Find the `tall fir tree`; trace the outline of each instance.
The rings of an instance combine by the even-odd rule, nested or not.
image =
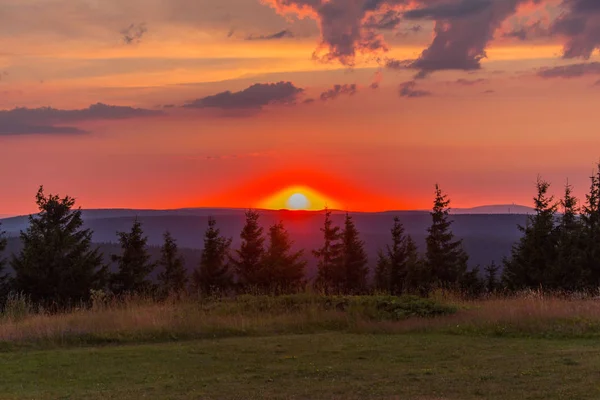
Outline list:
[[[597,170],[590,178],[591,182],[589,192],[586,196],[586,202],[583,208],[581,218],[583,226],[582,239],[584,266],[587,276],[586,275],[587,286],[594,289],[600,287],[600,162],[597,166]]]
[[[236,257],[230,260],[235,269],[237,277],[238,289],[244,292],[255,290],[265,290],[269,283],[265,281],[265,276],[262,263],[264,254],[264,242],[263,229],[259,224],[260,214],[254,210],[248,210],[246,213],[246,219],[245,224],[240,235],[241,241],[241,245],[240,249],[236,250]]]
[[[141,223],[136,218],[131,228],[130,232],[118,232],[118,236],[121,249],[121,255],[112,255],[112,260],[118,264],[118,271],[111,276],[111,288],[113,292],[120,295],[125,294],[142,294],[144,295],[153,294],[156,288],[154,284],[148,279],[150,274],[155,270],[156,264],[150,261],[150,257],[147,244],[148,238],[144,236]]]
[[[500,266],[493,261],[485,267],[485,288],[488,293],[492,294],[496,292],[499,288],[498,271],[499,273]]]
[[[17,256],[13,256],[11,263],[15,273],[15,289],[29,295],[34,302],[61,307],[89,300],[91,290],[100,287],[104,281],[106,270],[102,262],[102,258],[97,249],[92,249],[92,230],[82,228],[83,222],[80,209],[74,210],[75,200],[68,196],[61,198],[56,195],[45,195],[41,186],[36,194],[36,201],[39,211],[38,215],[30,215],[28,229],[20,234],[23,248]]]
[[[10,291],[10,276],[5,271],[6,263],[6,259],[4,256],[4,252],[7,246],[7,240],[0,224],[0,309],[1,309]]]
[[[395,217],[393,226],[391,230],[392,240],[392,246],[388,245],[385,253],[380,252],[379,258],[382,266],[378,269],[383,270],[385,265],[386,271],[377,273],[376,275],[384,273],[388,276],[379,279],[388,283],[385,290],[394,295],[399,295],[404,293],[418,290],[420,277],[415,274],[420,274],[419,267],[419,258],[416,245],[411,237],[405,233],[405,230],[398,217]],[[409,275],[409,271],[411,271],[411,282],[408,281]]]
[[[364,243],[360,238],[359,233],[354,223],[352,216],[346,213],[343,232],[342,230],[342,239],[341,262],[338,268],[341,269],[339,274],[342,278],[343,286],[343,291],[348,294],[357,294],[365,292],[367,287],[368,265],[368,259],[364,247]]]
[[[158,265],[161,270],[158,277],[160,291],[165,295],[181,295],[186,289],[188,279],[183,257],[179,255],[179,251],[176,241],[168,230],[164,235],[164,242],[161,248],[161,256]]]
[[[563,197],[560,202],[562,213],[559,224],[555,227],[556,245],[556,258],[552,260],[551,273],[545,286],[550,289],[577,290],[584,288],[587,278],[587,274],[585,270],[585,255],[583,247],[583,226],[579,215],[578,201],[572,194],[572,186],[567,183],[565,187],[565,192]]]
[[[229,255],[232,239],[221,236],[220,231],[216,226],[216,220],[211,217],[208,220],[208,227],[205,233],[204,242],[204,246],[199,267],[193,272],[193,284],[196,290],[198,290],[204,295],[211,295],[217,293],[224,293],[232,287],[233,280],[229,264]]]
[[[324,225],[320,230],[323,235],[323,244],[321,248],[313,250],[313,254],[317,259],[317,265],[318,271],[315,285],[317,289],[322,290],[326,293],[334,292],[338,292],[342,289],[343,277],[339,274],[340,270],[339,266],[341,262],[342,247],[340,227],[334,225],[331,216],[331,211],[326,208]]]
[[[502,279],[507,289],[514,291],[529,288],[544,288],[551,286],[552,264],[556,258],[555,216],[557,209],[553,196],[548,196],[549,183],[539,177],[536,184],[537,194],[534,198],[535,214],[529,217],[525,227],[519,225],[519,229],[524,233],[521,239],[513,246],[510,259],[505,259]]]
[[[286,293],[295,292],[302,288],[304,284],[304,270],[307,262],[303,260],[304,250],[294,251],[292,249],[293,243],[290,238],[289,234],[281,222],[270,227],[269,232],[269,243],[265,253],[263,261],[265,277],[265,281],[269,282],[269,287],[271,292],[280,293]]]
[[[462,246],[462,240],[454,240],[454,236],[451,230],[452,221],[449,218],[449,209],[450,201],[436,183],[436,190],[434,204],[431,214],[432,220],[432,224],[428,229],[428,235],[426,239],[426,258],[427,268],[430,272],[434,284],[444,288],[456,288],[462,276],[467,269],[468,256]]]
[[[390,291],[390,261],[388,255],[383,250],[379,249],[377,256],[377,262],[375,270],[375,275],[374,279],[375,289],[380,292],[389,293]]]

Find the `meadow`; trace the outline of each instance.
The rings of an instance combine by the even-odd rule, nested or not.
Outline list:
[[[430,298],[378,296],[324,296],[312,293],[283,296],[241,296],[223,299],[171,299],[159,302],[141,298],[130,298],[120,301],[96,297],[92,308],[76,308],[64,313],[50,314],[31,306],[24,297],[12,297],[0,321],[0,399],[109,398],[229,399],[256,398],[291,399],[371,399],[507,399],[575,399],[598,398],[597,370],[600,365],[600,303],[594,297],[549,295],[531,291],[511,297],[491,297],[483,300],[469,301],[435,292]]]

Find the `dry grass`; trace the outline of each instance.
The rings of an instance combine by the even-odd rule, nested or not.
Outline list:
[[[76,309],[65,313],[51,315],[34,311],[22,299],[14,303],[0,319],[0,342],[7,344],[37,343],[55,345],[121,342],[156,341],[213,337],[262,335],[335,331],[375,333],[441,332],[466,335],[561,337],[600,337],[600,301],[590,298],[547,296],[531,293],[509,298],[495,298],[478,301],[464,301],[456,299],[437,300],[438,303],[450,303],[457,306],[457,313],[429,318],[402,318],[394,321],[375,313],[370,300],[350,302],[348,307],[324,307],[323,299],[310,295],[287,296],[282,298],[251,296],[235,300],[199,302],[190,300],[155,302],[140,299],[103,303],[90,309]]]

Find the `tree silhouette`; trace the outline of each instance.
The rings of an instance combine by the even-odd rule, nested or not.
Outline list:
[[[238,279],[238,286],[241,291],[245,291],[263,289],[268,286],[264,280],[264,275],[262,262],[264,254],[264,245],[263,228],[259,226],[258,222],[260,214],[253,210],[246,211],[246,219],[245,224],[240,235],[242,241],[240,249],[236,251],[237,257],[230,259],[233,265]]]
[[[341,262],[341,256],[342,248],[340,228],[333,225],[331,218],[331,211],[326,208],[324,225],[320,230],[323,234],[324,243],[322,247],[313,251],[313,255],[318,259],[318,273],[315,285],[316,287],[328,293],[333,290],[340,291],[343,277],[339,275],[339,266]]]
[[[466,272],[468,257],[463,249],[461,240],[454,240],[454,236],[451,230],[452,221],[449,220],[449,209],[450,201],[436,183],[436,191],[433,209],[431,213],[432,220],[432,224],[428,229],[428,235],[426,239],[426,259],[427,265],[434,283],[444,288],[451,288],[456,287],[462,275]]]
[[[488,293],[494,293],[499,289],[498,273],[500,266],[493,261],[489,265],[485,267],[485,287]]]
[[[589,192],[586,196],[586,202],[583,208],[581,218],[583,226],[582,238],[583,242],[583,248],[584,268],[588,274],[587,278],[588,286],[595,289],[600,286],[600,162],[597,166],[597,171],[591,177],[591,183]]]
[[[83,222],[80,209],[74,210],[75,200],[68,196],[62,198],[51,194],[46,196],[41,185],[36,195],[36,202],[40,214],[29,216],[29,227],[19,235],[24,246],[18,256],[13,256],[11,264],[15,272],[15,289],[29,294],[34,302],[61,307],[89,299],[91,289],[101,287],[107,270],[102,264],[102,258],[97,249],[91,249],[92,231],[88,229],[82,229]]]
[[[365,292],[367,285],[368,265],[368,261],[366,253],[364,249],[364,242],[360,239],[358,231],[351,216],[346,212],[344,227],[342,234],[342,251],[340,269],[341,267],[340,275],[342,276],[345,293],[354,294]]]
[[[518,243],[513,246],[511,258],[504,261],[503,281],[509,290],[518,290],[528,288],[537,288],[550,286],[551,266],[556,257],[556,237],[554,229],[555,217],[557,207],[552,196],[547,195],[550,184],[538,177],[537,184],[537,194],[534,199],[535,209],[535,214],[529,217],[525,227],[519,226],[519,228],[524,234]]]
[[[204,246],[199,267],[193,272],[193,283],[195,288],[203,294],[210,295],[216,292],[224,292],[230,288],[232,284],[232,278],[228,261],[229,253],[232,240],[224,237],[220,235],[220,231],[216,226],[216,221],[211,216],[208,220],[208,227],[205,233],[204,242]]]
[[[0,309],[1,309],[10,291],[10,276],[4,272],[6,265],[6,260],[3,253],[6,249],[7,245],[7,241],[5,237],[4,238],[5,233],[2,229],[0,223]]]
[[[160,284],[160,289],[164,295],[176,294],[179,295],[185,290],[188,279],[184,265],[184,260],[179,254],[177,243],[168,230],[164,235],[164,243],[161,249],[161,258],[158,265],[162,270],[158,276],[158,280]]]
[[[136,218],[130,232],[118,232],[119,241],[121,248],[121,255],[112,255],[112,261],[118,263],[118,272],[111,277],[111,288],[117,294],[150,294],[154,291],[155,287],[148,279],[149,274],[155,269],[157,264],[150,262],[150,256],[148,252],[147,243],[148,238],[143,235],[142,225]]]
[[[265,253],[263,262],[265,275],[264,277],[265,281],[270,283],[270,291],[278,293],[287,293],[296,291],[303,286],[305,262],[302,258],[304,251],[292,251],[293,242],[290,239],[289,235],[282,222],[277,223],[269,228],[269,244]]]

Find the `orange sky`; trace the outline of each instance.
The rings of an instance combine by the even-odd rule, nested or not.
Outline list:
[[[50,192],[75,196],[83,208],[278,207],[282,191],[301,187],[315,203],[331,204],[347,210],[429,209],[435,182],[451,195],[455,208],[500,203],[530,204],[537,173],[554,183],[557,196],[568,178],[582,197],[600,150],[596,111],[600,98],[600,40],[591,35],[567,36],[556,21],[578,15],[576,6],[550,0],[534,3],[525,0],[491,1],[494,11],[466,10],[459,0],[447,0],[443,18],[436,2],[384,0],[380,9],[366,12],[366,0],[332,0],[330,5],[300,13],[276,0],[171,1],[155,0],[54,0],[8,0],[0,20],[0,216],[34,212],[34,196],[40,183]],[[599,13],[586,13],[588,27],[600,25]],[[453,53],[434,48],[442,36]],[[97,102],[117,107],[87,109]],[[393,30],[382,26],[396,15]],[[386,68],[395,60],[405,63],[400,68]],[[436,21],[446,27],[442,33],[435,30]],[[584,44],[593,49],[589,55],[581,51]],[[421,69],[424,79],[414,78]]]

